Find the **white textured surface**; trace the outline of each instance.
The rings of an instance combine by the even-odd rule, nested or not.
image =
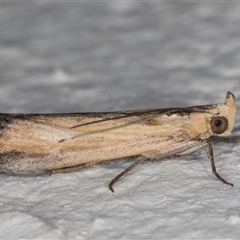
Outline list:
[[[232,91],[240,103],[240,3],[138,3],[134,2],[76,3],[1,3],[0,10],[0,112],[56,112],[101,111],[198,105],[216,103],[222,103],[228,90]],[[240,187],[240,146],[235,144],[214,143],[215,160],[218,171],[222,176],[235,184],[233,188],[218,181],[211,173],[211,168],[204,149],[181,158],[151,163],[147,162],[139,166],[115,185],[115,194],[111,193],[107,188],[109,181],[133,161],[128,159],[99,164],[80,172],[67,174],[20,176],[0,174],[0,239],[20,238],[29,239],[35,238],[48,239],[150,239],[154,238],[235,239],[240,237],[240,203],[239,199]],[[238,118],[235,135],[240,133],[239,116]]]

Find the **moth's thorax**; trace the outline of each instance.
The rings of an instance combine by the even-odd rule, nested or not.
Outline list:
[[[208,137],[216,135],[219,136],[226,136],[230,135],[233,128],[235,122],[236,112],[236,104],[234,95],[228,91],[225,102],[226,103],[214,105],[207,105],[205,109],[204,106],[196,107],[194,112],[183,114],[183,116],[178,114],[174,114],[170,116],[160,116],[161,124],[164,122],[177,128],[185,130],[191,139],[198,138],[204,140],[210,138]],[[213,121],[216,119],[222,119],[226,120],[227,125],[223,132],[217,134],[213,127]]]

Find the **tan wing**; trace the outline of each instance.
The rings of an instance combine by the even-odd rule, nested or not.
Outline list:
[[[36,115],[8,115],[2,131],[2,135],[0,139],[0,151],[1,159],[0,170],[8,172],[21,173],[35,172],[74,166],[82,164],[96,163],[101,161],[136,155],[155,150],[161,151],[174,143],[196,137],[196,130],[193,137],[191,133],[190,119],[188,113],[186,116],[172,113],[177,110],[171,110],[171,116],[159,113],[155,111],[151,112],[130,112],[126,113],[84,114]]]

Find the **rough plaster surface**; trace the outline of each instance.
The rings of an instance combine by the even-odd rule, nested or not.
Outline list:
[[[28,3],[18,2],[0,3],[0,112],[62,112],[101,111],[198,105],[216,103],[222,103],[228,90],[232,91],[240,103],[240,14],[240,3],[175,3],[141,3],[127,1],[123,2],[44,2]],[[240,187],[240,145],[214,142],[215,162],[219,173],[236,186],[232,187],[220,183],[211,173],[211,168],[204,149],[184,157],[151,163],[147,162],[139,166],[115,185],[115,193],[111,193],[107,188],[109,181],[121,171],[132,163],[133,159],[124,159],[96,165],[80,172],[65,174],[19,176],[0,174],[0,239],[30,239],[151,239],[156,238],[177,239],[189,238],[194,239],[238,239],[240,235],[240,203],[239,199]],[[234,133],[237,137],[240,132],[239,115]]]

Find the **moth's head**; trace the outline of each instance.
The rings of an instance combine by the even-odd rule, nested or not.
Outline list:
[[[225,136],[230,135],[233,129],[235,121],[236,113],[236,104],[235,97],[231,92],[227,92],[226,98],[224,104],[219,104],[215,107],[217,107],[217,113],[213,114],[211,118],[210,119],[210,125],[211,131],[213,135],[221,136]]]

